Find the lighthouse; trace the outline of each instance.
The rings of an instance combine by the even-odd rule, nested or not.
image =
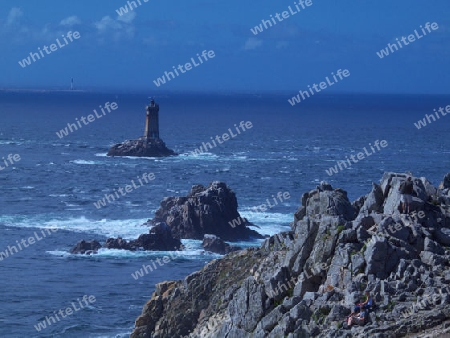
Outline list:
[[[154,99],[152,98],[150,103],[146,108],[146,121],[144,137],[147,141],[150,140],[155,140],[159,139],[159,105],[155,103]]]
[[[124,141],[111,147],[106,156],[125,156],[148,157],[159,157],[176,156],[177,154],[172,150],[166,147],[164,142],[159,135],[159,105],[155,103],[154,99],[152,97],[150,103],[146,108],[146,120],[144,136],[142,136],[137,139]]]

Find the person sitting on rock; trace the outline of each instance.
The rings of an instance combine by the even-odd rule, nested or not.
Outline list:
[[[399,189],[401,196],[401,202],[402,212],[405,214],[410,213],[410,206],[413,200],[412,197],[414,190],[414,184],[411,179],[411,177],[408,177],[406,181],[404,181],[400,184]]]
[[[362,308],[361,308],[359,313],[358,315],[352,314],[347,318],[347,327],[350,328],[353,324],[357,324],[358,325],[363,326],[365,323],[367,312],[368,311]]]
[[[366,291],[365,294],[365,301],[361,303],[357,303],[354,308],[352,313],[349,316],[356,315],[356,313],[362,309],[368,310],[372,307],[373,303],[373,300],[368,291]]]

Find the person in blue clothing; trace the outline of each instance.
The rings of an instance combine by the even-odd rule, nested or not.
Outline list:
[[[353,311],[350,316],[351,316],[355,315],[358,311],[362,309],[366,310],[371,308],[373,304],[373,300],[368,291],[366,291],[365,294],[366,299],[365,300],[363,303],[359,303],[355,306]]]
[[[360,308],[360,311],[358,315],[350,315],[347,320],[347,328],[349,328],[354,324],[356,324],[362,326],[365,324],[367,312],[368,311],[363,308]]]

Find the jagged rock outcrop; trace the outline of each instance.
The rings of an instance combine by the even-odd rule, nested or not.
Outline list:
[[[125,240],[120,237],[117,238],[108,238],[103,246],[104,248],[111,249],[130,250],[134,250],[136,249],[131,247],[129,242]]]
[[[398,209],[398,183],[407,175],[386,173],[378,186],[374,185],[371,193],[351,204],[344,190],[336,189],[325,183],[303,196],[302,205],[295,215],[291,231],[281,233],[266,239],[260,248],[252,248],[231,253],[223,258],[210,262],[201,271],[193,273],[182,281],[160,283],[137,321],[131,338],[146,337],[160,338],[169,337],[223,337],[232,338],[289,337],[400,337],[430,328],[444,327],[450,320],[450,237],[450,216],[446,203],[436,204],[432,191],[422,179],[413,177],[415,193],[415,212],[408,215],[401,214]],[[376,306],[371,310],[367,325],[344,330],[341,326],[354,303],[359,301],[364,291],[371,292]],[[436,197],[443,193],[439,190]]]
[[[174,251],[180,249],[182,246],[181,241],[178,239],[173,237],[170,228],[167,224],[163,222],[156,223],[150,230],[148,234],[143,234],[139,236],[137,240],[130,241],[130,246],[133,247],[145,250],[170,251]]]
[[[135,140],[127,140],[121,143],[115,145],[111,147],[106,156],[124,156],[147,157],[162,157],[173,156],[178,155],[172,150],[167,148],[164,142],[160,139],[148,139],[143,138]]]
[[[241,217],[237,210],[238,206],[235,194],[225,183],[216,181],[211,183],[208,187],[197,185],[193,186],[191,190],[186,197],[165,197],[161,203],[160,207],[155,213],[155,217],[151,222],[166,222],[171,229],[174,238],[193,239],[202,240],[205,234],[213,234],[225,241],[230,241],[249,240],[257,238],[262,238],[264,237],[255,231],[248,228],[253,225],[245,219]]]
[[[325,182],[322,182],[316,189],[304,194],[301,199],[302,205],[294,216],[294,220],[300,220],[306,216],[311,217],[320,216],[318,215],[340,216],[347,220],[351,220],[355,218],[357,210],[349,201],[347,196],[347,192],[341,189],[332,189],[331,185]]]
[[[112,238],[107,239],[107,240],[103,247],[110,249],[121,249],[134,251],[138,250],[157,251],[174,251],[182,248],[181,240],[173,238],[169,227],[164,223],[157,223],[149,230],[149,234],[142,234],[136,240],[132,240],[128,242],[120,237],[116,239]]]
[[[88,255],[92,254],[96,254],[97,252],[102,246],[99,242],[95,240],[91,241],[80,240],[70,251],[71,254],[84,254]]]
[[[445,190],[443,189],[449,189],[450,187],[450,172],[446,174],[444,178],[439,187],[439,189]]]
[[[139,250],[156,251],[174,251],[182,248],[181,240],[173,238],[169,227],[164,223],[156,223],[149,231],[149,233],[140,235],[137,240],[126,241],[120,237],[116,238],[108,238],[103,247],[109,249],[117,249],[135,251]],[[100,243],[96,241],[89,242],[81,241],[71,250],[71,253],[86,253],[93,254],[97,253],[97,250],[102,247]]]
[[[202,245],[205,250],[208,251],[215,253],[222,254],[222,255],[227,254],[233,251],[241,250],[241,248],[236,246],[232,246],[227,243],[226,243],[218,237],[214,235],[209,234],[205,234],[203,240]]]

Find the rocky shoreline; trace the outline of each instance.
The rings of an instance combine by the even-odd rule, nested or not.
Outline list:
[[[181,281],[170,281],[157,284],[156,290],[136,321],[131,338],[146,337],[225,337],[229,338],[258,337],[416,337],[443,333],[448,330],[450,319],[450,174],[446,175],[438,189],[424,178],[412,177],[414,184],[413,213],[401,214],[399,186],[408,174],[385,173],[379,184],[374,184],[371,192],[351,203],[345,191],[323,182],[315,189],[302,195],[302,204],[294,216],[290,231],[277,234],[265,240],[260,247],[232,252],[220,259],[212,261],[201,270],[190,275]],[[375,304],[369,313],[368,323],[346,330],[341,326],[354,304],[359,301],[364,291],[371,292]]]
[[[79,241],[69,252],[73,254],[96,254],[100,248],[127,250],[134,251],[138,250],[159,251],[174,251],[182,248],[181,239],[192,239],[203,240],[203,246],[206,251],[223,254],[241,249],[224,242],[249,241],[266,238],[254,230],[250,229],[254,225],[239,215],[236,195],[225,183],[216,181],[211,183],[206,187],[202,185],[194,185],[186,196],[180,197],[167,197],[162,200],[159,208],[155,213],[155,217],[142,225],[151,229],[147,234],[142,234],[136,240],[127,241],[121,238],[108,238],[103,245],[97,241]],[[232,221],[237,219],[241,220],[238,224]]]

